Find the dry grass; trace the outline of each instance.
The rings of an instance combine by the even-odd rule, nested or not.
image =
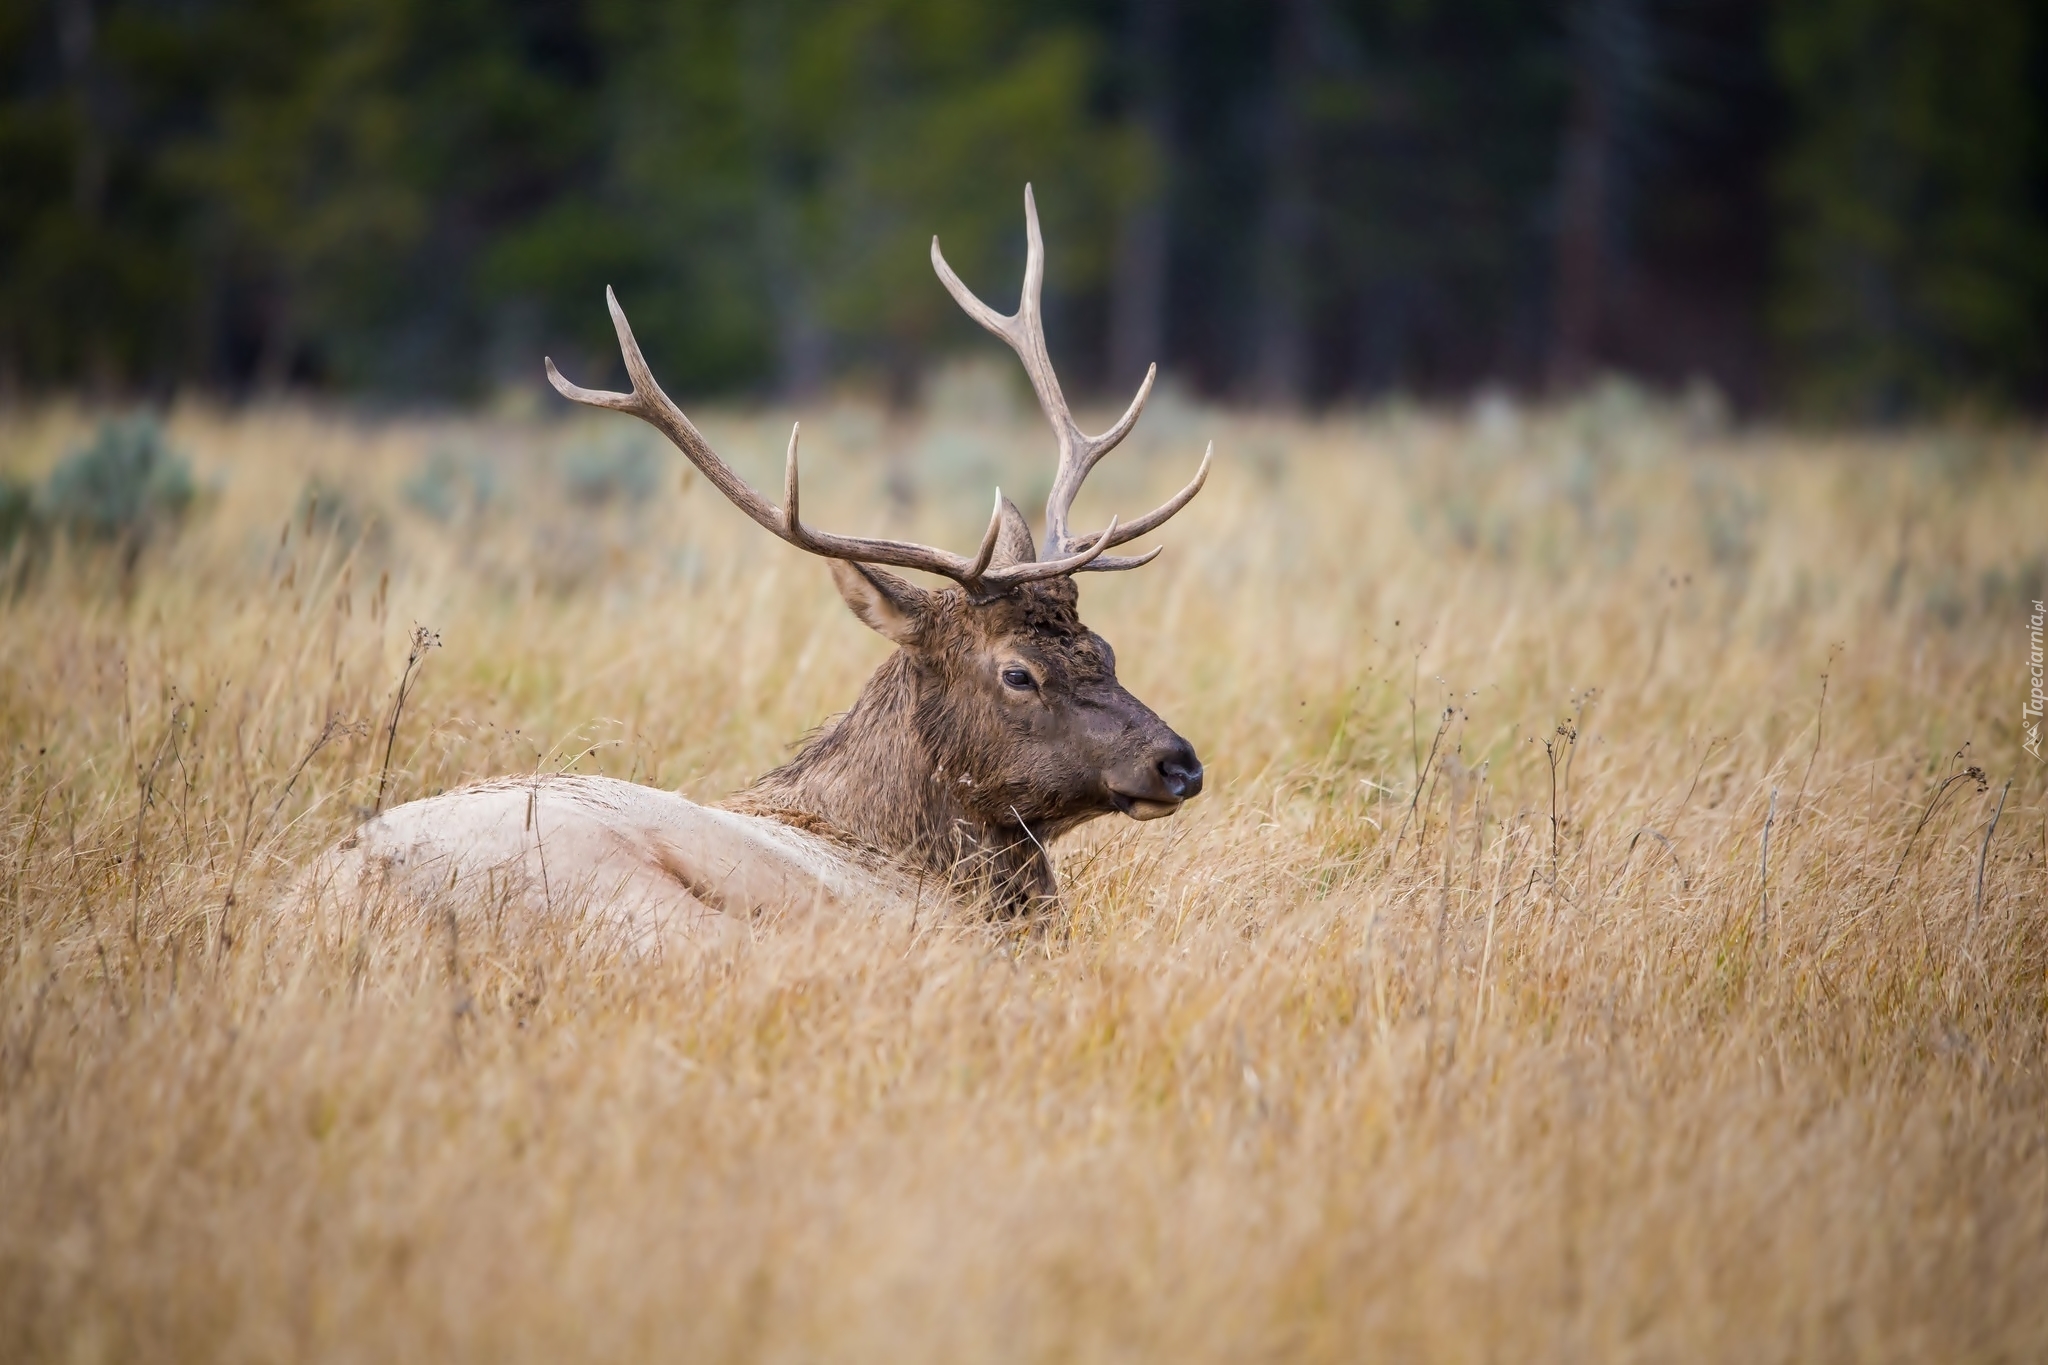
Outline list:
[[[1170,409],[1088,497],[1098,516],[1171,484],[1213,433],[1222,464],[1151,570],[1083,582],[1087,617],[1117,644],[1126,677],[1211,763],[1211,793],[1170,823],[1098,825],[1063,851],[1069,921],[1037,933],[942,922],[886,943],[831,927],[770,932],[726,960],[692,964],[606,959],[540,929],[481,939],[315,933],[268,908],[267,892],[373,799],[410,626],[442,632],[398,729],[390,783],[403,798],[490,773],[578,764],[715,797],[850,697],[883,648],[839,608],[823,570],[757,532],[704,488],[592,511],[565,502],[558,471],[607,424],[356,425],[293,411],[173,422],[216,491],[180,540],[150,549],[133,583],[93,554],[63,551],[0,606],[0,1354],[9,1360],[1282,1359],[2019,1360],[2048,1354],[2048,779],[2020,746],[2028,609],[2048,565],[2048,460],[2035,440],[1939,434],[1892,443],[1689,435],[1677,418],[1609,401],[1519,424],[1401,415],[1296,427]],[[805,429],[818,520],[971,537],[990,481],[1043,497],[1042,440],[1028,423],[899,427],[851,407]],[[0,460],[33,473],[78,434],[81,418],[56,411],[8,421]],[[779,424],[730,413],[706,426],[771,484]],[[467,468],[495,486],[477,511]]]

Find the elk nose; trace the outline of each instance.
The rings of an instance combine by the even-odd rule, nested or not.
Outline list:
[[[1192,748],[1182,739],[1157,764],[1157,770],[1166,787],[1177,800],[1186,800],[1198,795],[1202,789],[1204,769]]]

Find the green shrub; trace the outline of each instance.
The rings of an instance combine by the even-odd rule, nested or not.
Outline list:
[[[188,460],[168,446],[158,422],[144,415],[132,419],[103,421],[92,441],[67,457],[52,472],[32,512],[46,523],[82,539],[122,543],[134,549],[160,531],[173,529],[190,509],[198,492]]]
[[[4,558],[18,541],[32,533],[37,525],[35,512],[33,487],[25,481],[9,477],[0,477],[0,558]]]
[[[437,449],[404,485],[401,492],[408,504],[431,519],[443,523],[483,515],[499,497],[498,479],[495,471],[485,458]]]
[[[572,502],[589,508],[615,503],[637,508],[658,491],[663,470],[662,460],[649,442],[635,434],[578,444],[565,451],[562,461],[562,477],[566,494]]]

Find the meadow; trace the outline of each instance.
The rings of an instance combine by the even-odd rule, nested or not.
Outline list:
[[[293,869],[375,807],[508,771],[600,770],[715,800],[850,700],[887,647],[847,615],[822,565],[765,536],[627,418],[542,408],[436,421],[276,407],[173,410],[163,429],[194,471],[190,507],[126,546],[65,532],[17,539],[0,581],[0,1349],[8,1361],[2027,1360],[2048,1354],[2048,779],[2022,734],[2033,601],[2048,594],[2048,443],[2032,432],[1945,428],[1878,437],[1730,428],[1712,413],[1612,390],[1559,409],[1383,410],[1297,422],[1205,409],[1167,394],[1084,494],[1083,523],[1156,503],[1216,440],[1217,471],[1146,570],[1081,579],[1083,616],[1116,645],[1123,679],[1201,751],[1209,789],[1171,821],[1095,823],[1057,849],[1066,901],[1056,920],[1022,925],[927,913],[903,933],[808,922],[690,960],[618,956],[541,925],[462,933],[305,923],[279,901]],[[805,412],[806,516],[971,549],[993,482],[1034,508],[1051,478],[1050,439],[1003,385],[964,370],[916,417],[845,402]],[[0,417],[0,469],[33,484],[92,433],[94,414],[55,406]],[[759,486],[775,488],[789,413],[707,411],[704,431]]]

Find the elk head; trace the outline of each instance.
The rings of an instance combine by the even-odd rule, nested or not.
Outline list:
[[[580,403],[631,413],[661,430],[726,498],[775,536],[830,561],[841,594],[859,619],[901,647],[869,684],[855,708],[763,784],[787,774],[799,806],[899,854],[935,855],[939,830],[966,827],[983,848],[1007,829],[1036,845],[1089,818],[1116,810],[1140,820],[1171,814],[1202,788],[1202,768],[1191,746],[1117,682],[1113,650],[1079,621],[1074,574],[1140,568],[1161,552],[1124,557],[1105,553],[1162,525],[1192,499],[1206,481],[1213,446],[1190,483],[1160,507],[1126,523],[1113,517],[1101,532],[1075,535],[1068,524],[1072,503],[1088,473],[1135,425],[1157,376],[1152,366],[1124,415],[1101,435],[1085,435],[1074,421],[1048,357],[1040,305],[1044,249],[1032,194],[1026,186],[1027,261],[1018,311],[1002,316],[978,299],[948,266],[934,237],[930,256],[940,279],[965,312],[1016,350],[1058,442],[1058,464],[1047,504],[1044,547],[1037,546],[1022,513],[997,490],[990,521],[974,556],[915,543],[841,535],[805,526],[799,515],[798,428],[789,437],[782,506],[769,502],[731,470],[654,380],[612,291],[606,296],[633,388],[628,394],[586,390],[564,380],[549,359],[546,372],[558,392]],[[922,793],[903,813],[876,769],[893,766],[864,736],[911,744]],[[955,586],[935,590],[917,586],[888,569],[911,568],[950,578]]]
[[[1079,620],[1072,578],[1045,579],[979,597],[956,590],[930,591],[872,566],[836,560],[833,567],[840,591],[859,618],[901,647],[900,673],[913,702],[913,728],[949,803],[985,827],[1020,824],[1047,840],[1082,821],[1115,810],[1141,820],[1172,814],[1202,788],[1203,770],[1191,746],[1118,682],[1113,648]],[[1032,563],[1029,534],[1021,514],[1005,499],[995,564]]]

